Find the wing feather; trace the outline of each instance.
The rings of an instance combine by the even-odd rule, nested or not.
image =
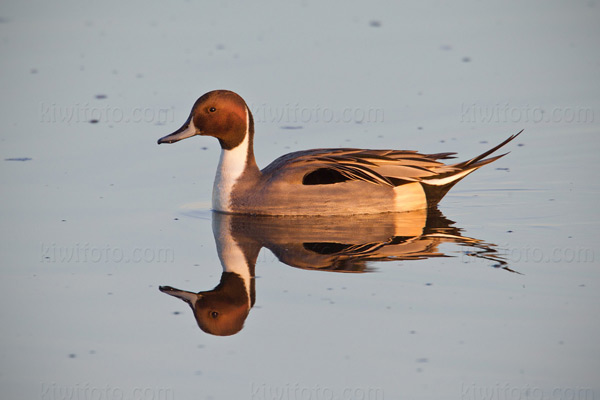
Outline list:
[[[263,170],[264,175],[277,176],[288,181],[302,183],[304,178],[317,170],[324,171],[330,170],[335,172],[322,174],[325,178],[317,184],[333,184],[344,180],[361,181],[392,187],[412,182],[422,182],[429,185],[434,180],[448,178],[456,174],[457,181],[462,178],[467,170],[471,171],[493,161],[501,156],[484,159],[489,155],[515,138],[518,134],[512,136],[497,146],[472,159],[460,163],[449,165],[438,160],[454,159],[456,153],[451,152],[431,154],[422,154],[412,150],[367,150],[347,148],[331,149],[315,149],[289,153],[275,160]]]

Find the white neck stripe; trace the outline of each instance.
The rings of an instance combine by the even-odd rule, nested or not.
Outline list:
[[[243,173],[246,168],[248,155],[249,143],[249,113],[246,106],[246,131],[243,141],[237,146],[228,150],[222,148],[213,188],[213,209],[218,211],[231,212],[231,194],[234,186]]]
[[[228,217],[221,217],[216,225],[213,218],[213,232],[217,248],[218,255],[222,265],[224,272],[234,273],[241,277],[248,295],[248,300],[250,303],[251,283],[253,278],[250,271],[250,265],[244,253],[243,249],[234,238],[231,229],[231,219]]]

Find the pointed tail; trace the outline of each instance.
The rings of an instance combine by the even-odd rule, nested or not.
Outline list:
[[[524,131],[522,130],[516,134],[512,135],[507,139],[498,145],[476,157],[466,161],[452,165],[455,170],[444,174],[441,174],[431,179],[423,179],[421,182],[427,198],[428,206],[432,207],[438,204],[438,203],[453,186],[465,177],[479,168],[496,160],[508,154],[509,152],[489,158],[485,158],[498,150],[520,135]]]

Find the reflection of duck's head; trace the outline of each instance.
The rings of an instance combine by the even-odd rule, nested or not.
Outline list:
[[[221,336],[233,335],[241,330],[248,315],[254,299],[248,293],[243,279],[237,273],[223,272],[219,285],[212,290],[197,293],[176,289],[169,286],[162,286],[158,288],[163,292],[178,298],[189,304],[194,312],[198,325],[202,330],[210,334]]]

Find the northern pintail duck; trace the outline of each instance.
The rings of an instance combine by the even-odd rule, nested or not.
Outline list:
[[[418,260],[437,257],[467,256],[489,261],[493,266],[511,271],[503,257],[497,252],[493,244],[462,235],[461,229],[455,226],[436,207],[407,212],[390,214],[383,218],[375,214],[358,215],[351,218],[344,216],[277,217],[233,214],[213,213],[212,220],[214,239],[223,270],[219,284],[214,289],[195,292],[179,289],[169,286],[159,286],[161,291],[184,301],[191,307],[198,325],[205,332],[216,335],[233,335],[241,330],[256,300],[256,286],[255,273],[257,260],[262,249],[269,249],[279,261],[292,267],[315,271],[325,271],[345,273],[360,273],[372,271],[375,262]],[[444,252],[441,245],[452,243],[469,250]]]
[[[515,138],[520,132],[482,154],[467,161],[449,165],[439,161],[453,158],[454,153],[423,154],[407,150],[372,150],[345,148],[331,149],[317,149],[294,152],[280,157],[262,170],[258,168],[253,151],[254,123],[252,113],[243,99],[233,91],[217,90],[206,93],[196,101],[186,122],[177,131],[158,140],[158,144],[171,143],[196,135],[217,137],[222,149],[213,188],[212,205],[215,211],[230,213],[270,215],[343,215],[400,212],[434,207],[458,181],[479,168],[498,159],[506,154],[485,158]]]

